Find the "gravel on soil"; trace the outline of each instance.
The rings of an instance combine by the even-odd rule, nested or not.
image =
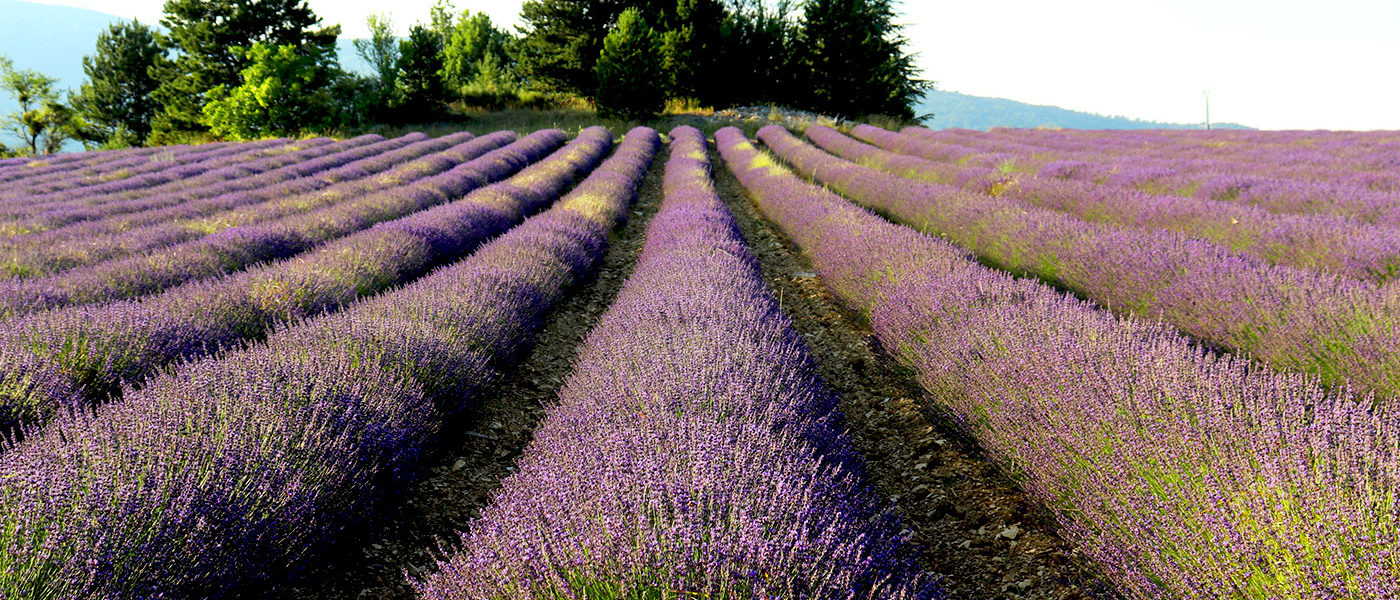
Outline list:
[[[822,376],[840,395],[852,440],[864,457],[877,487],[890,500],[921,549],[926,570],[938,574],[950,598],[973,600],[988,599],[1067,600],[1116,597],[1073,548],[1056,535],[1056,523],[1002,470],[982,454],[979,446],[924,396],[908,372],[883,353],[863,318],[845,308],[819,281],[809,260],[777,229],[763,217],[721,158],[712,152],[717,190],[735,215],[744,238],[759,259],[768,282],[812,350]]]

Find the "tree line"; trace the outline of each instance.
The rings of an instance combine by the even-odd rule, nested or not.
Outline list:
[[[217,139],[248,139],[359,127],[376,123],[422,123],[446,118],[452,107],[543,107],[591,102],[602,116],[643,120],[661,113],[667,102],[718,108],[755,104],[773,104],[851,118],[874,114],[911,119],[912,106],[930,86],[919,75],[888,0],[526,0],[516,32],[502,29],[483,13],[454,9],[449,0],[440,0],[400,39],[389,14],[368,16],[369,38],[354,40],[355,51],[373,68],[370,75],[351,74],[340,67],[335,45],[340,26],[324,26],[304,0],[167,0],[158,28],[137,21],[113,23],[97,40],[95,52],[82,60],[86,79],[77,91],[59,91],[53,79],[0,58],[0,89],[17,98],[19,110],[5,117],[5,127],[23,141],[19,154],[55,152],[69,139],[107,148]]]

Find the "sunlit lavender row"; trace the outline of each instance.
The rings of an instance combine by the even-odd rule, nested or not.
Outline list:
[[[1067,178],[1150,193],[1225,201],[1283,213],[1316,213],[1350,217],[1363,221],[1400,226],[1400,140],[1391,132],[1097,132],[1013,130],[986,132],[938,132],[908,127],[901,132],[929,143],[929,149],[944,160],[1046,177]]]
[[[307,212],[384,190],[404,182],[391,174],[409,169],[412,161],[449,150],[454,144],[470,142],[471,136],[449,136],[431,139],[412,134],[304,161],[263,174],[228,181],[204,188],[192,195],[157,194],[134,201],[146,205],[136,210],[41,232],[0,240],[0,248],[11,255],[7,267],[17,278],[50,275],[74,268],[163,249],[238,226],[251,225]],[[496,133],[492,139],[499,140],[508,133]],[[415,169],[410,174],[428,175]],[[442,154],[451,159],[454,153]]]
[[[263,172],[273,170],[282,173],[294,172],[298,166],[312,163],[314,159],[381,140],[380,136],[363,136],[339,142],[322,144],[264,156],[255,156],[240,160],[225,161],[225,166],[194,176],[180,178],[166,184],[83,198],[72,195],[26,217],[18,218],[5,226],[10,237],[28,237],[37,233],[52,233],[80,223],[101,220],[153,210],[232,191],[249,189],[272,176]]]
[[[1359,281],[1315,271],[1275,265],[1173,232],[1090,223],[1060,212],[1028,205],[1008,197],[979,194],[944,185],[917,182],[837,158],[799,140],[780,126],[762,128],[758,138],[798,170],[862,204],[926,232],[944,236],[992,264],[1066,287],[1112,310],[1163,321],[1206,344],[1225,348],[1268,362],[1280,368],[1315,374],[1333,386],[1356,385],[1392,399],[1400,394],[1400,294]]]
[[[1063,536],[1074,543],[1130,598],[1261,598],[1280,599],[1391,598],[1400,593],[1400,556],[1393,551],[1400,534],[1400,418],[1387,404],[1375,409],[1369,398],[1325,389],[1308,376],[1277,372],[1208,351],[1162,326],[1112,314],[1032,280],[1020,280],[978,264],[965,251],[857,208],[843,197],[805,182],[750,144],[737,129],[722,129],[716,136],[723,156],[767,217],[781,228],[812,261],[823,283],[852,308],[866,314],[883,346],[914,371],[928,398],[953,413],[983,446],[1022,476],[1025,487],[1056,515]]]
[[[582,347],[574,370],[518,467],[491,505],[463,537],[460,551],[418,588],[429,600],[503,598],[803,598],[813,600],[895,600],[933,597],[935,590],[921,578],[893,519],[884,516],[847,438],[835,397],[818,378],[806,347],[764,284],[757,265],[712,185],[705,140],[696,128],[675,129],[665,176],[665,200],[651,223],[634,272]]]
[[[1192,238],[1214,242],[1229,250],[1256,257],[1270,263],[1310,268],[1363,280],[1385,282],[1400,275],[1400,227],[1359,223],[1336,215],[1276,214],[1256,207],[1201,198],[1153,195],[1125,187],[1096,184],[1072,178],[1050,176],[1032,177],[1003,172],[995,167],[978,167],[929,160],[923,157],[937,154],[924,140],[861,124],[852,129],[852,135],[875,145],[864,144],[822,125],[806,129],[806,135],[820,147],[838,156],[898,175],[1013,199],[1030,205],[1065,212],[1086,221],[1121,226],[1174,231]]]
[[[62,407],[100,402],[173,361],[203,355],[248,339],[256,339],[279,323],[340,308],[359,297],[374,293],[424,272],[427,268],[463,254],[546,205],[575,179],[595,166],[611,146],[611,133],[592,127],[549,156],[543,156],[566,139],[559,130],[543,130],[417,184],[400,188],[397,193],[435,207],[380,224],[288,260],[273,262],[224,278],[189,283],[139,301],[123,301],[43,312],[12,320],[0,334],[0,409],[6,426],[43,423]],[[509,179],[484,187],[507,176],[538,160]]]
[[[261,344],[188,365],[157,377],[116,406],[63,420],[0,457],[0,596],[35,598],[194,598],[255,597],[270,584],[297,579],[337,542],[352,541],[384,514],[385,503],[419,475],[419,459],[451,417],[474,406],[483,386],[498,378],[498,368],[532,337],[546,311],[599,260],[609,232],[631,202],[658,143],[654,131],[640,128],[631,132],[613,156],[550,210],[523,223],[460,261],[397,291],[358,303],[345,311],[281,329]],[[527,171],[479,201],[484,205],[517,204],[511,191],[550,190],[537,204],[557,199],[571,175],[589,171],[599,158],[591,149],[611,147],[611,134],[597,128],[585,131],[556,161],[573,163],[574,168]],[[400,232],[414,231],[437,243],[447,243],[447,232],[460,228],[461,212],[434,210]]]
[[[5,198],[0,205],[0,215],[10,218],[25,216],[66,203],[88,201],[100,202],[119,196],[123,193],[155,187],[180,184],[182,180],[225,167],[232,161],[238,161],[286,151],[308,145],[322,145],[330,142],[329,138],[318,138],[305,142],[293,142],[283,139],[277,139],[231,145],[213,150],[198,145],[187,152],[175,154],[169,161],[151,161],[138,167],[120,169],[112,173],[90,177],[65,177],[49,185],[25,185],[21,195]]]
[[[502,132],[474,139],[468,134],[457,136],[456,143],[443,151],[403,162],[404,155],[389,157],[380,164],[393,164],[393,169],[383,175],[250,208],[230,217],[248,222],[236,227],[214,227],[211,234],[120,259],[106,261],[44,277],[11,280],[0,285],[0,318],[59,307],[138,297],[203,278],[235,271],[259,262],[290,256],[386,220],[401,217],[449,199],[435,189],[453,185],[471,172],[451,169],[514,140],[513,132]],[[489,158],[480,164],[492,164]]]

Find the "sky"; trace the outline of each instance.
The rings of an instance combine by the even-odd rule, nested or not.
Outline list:
[[[1171,2],[1132,0],[961,0],[953,1],[905,0],[898,6],[905,33],[924,73],[939,89],[1112,115],[1167,122],[1203,122],[1208,94],[1212,122],[1235,122],[1266,129],[1400,129],[1400,0],[1180,0]],[[346,36],[364,36],[366,14],[386,11],[385,2],[357,0],[310,0],[311,7],[328,23],[341,23]],[[159,19],[162,0],[36,0],[45,3],[82,7],[154,23]],[[521,0],[455,0],[456,8],[487,12],[497,24],[516,25]],[[431,0],[395,0],[387,8],[400,32],[416,21],[426,21]]]

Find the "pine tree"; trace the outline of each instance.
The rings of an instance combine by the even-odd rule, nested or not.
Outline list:
[[[292,45],[317,54],[328,48],[332,50],[341,28],[334,26],[315,29],[321,22],[304,0],[166,0],[161,24],[167,29],[168,46],[177,53],[174,61],[164,61],[155,69],[161,82],[153,97],[163,106],[151,126],[156,135],[173,132],[206,130],[202,110],[207,92],[220,85],[236,87],[241,83],[240,74],[248,63],[236,49],[246,49],[259,42],[272,46]]]
[[[83,68],[88,79],[72,99],[73,107],[88,125],[84,135],[90,141],[115,146],[132,145],[144,141],[151,132],[151,122],[159,107],[150,96],[160,84],[150,72],[165,52],[154,29],[137,21],[113,23],[106,32],[99,34],[95,54],[83,57]]]
[[[894,11],[890,0],[807,0],[803,7],[803,23],[799,35],[799,70],[806,77],[803,107],[827,113],[851,117],[878,114],[907,118],[913,118],[912,104],[929,88],[929,83],[917,79],[918,71],[913,62],[913,56],[904,49],[907,40],[900,35],[900,27],[893,22]]]
[[[665,93],[660,53],[661,47],[659,36],[647,24],[639,9],[630,8],[620,14],[615,28],[604,38],[602,50],[596,64],[597,91],[596,100],[599,114],[606,118],[619,117],[631,119],[645,119],[658,115],[664,107]]]
[[[441,113],[446,96],[442,74],[442,37],[429,27],[419,24],[413,26],[408,37],[400,42],[399,70],[398,75],[399,105],[404,116],[410,120],[421,120]]]

